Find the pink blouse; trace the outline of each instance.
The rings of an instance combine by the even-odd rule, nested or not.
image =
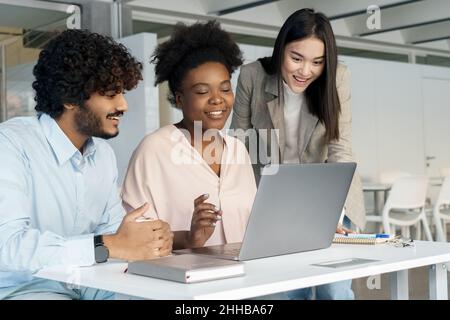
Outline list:
[[[172,125],[168,125],[146,136],[141,142],[132,155],[122,189],[122,198],[125,209],[129,212],[147,202],[151,205],[145,216],[166,221],[170,224],[172,231],[189,230],[194,207],[194,199],[207,192],[210,196],[205,202],[214,204],[223,211],[222,220],[217,222],[214,233],[205,245],[212,245],[242,241],[250,212],[256,192],[256,185],[249,155],[243,143],[237,139],[227,135],[221,135],[224,145],[221,162],[221,173],[218,177],[197,151],[191,145],[182,131]]]

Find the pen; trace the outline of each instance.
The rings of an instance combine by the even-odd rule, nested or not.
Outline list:
[[[388,234],[376,234],[376,238],[390,238],[390,235]]]
[[[390,235],[388,234],[364,234],[350,233],[346,235],[352,238],[390,238]]]

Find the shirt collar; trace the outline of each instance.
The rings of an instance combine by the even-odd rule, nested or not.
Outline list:
[[[218,134],[219,136],[223,141],[226,146],[228,142],[227,140],[231,137],[227,134],[228,129],[222,128],[224,129],[218,130]]]
[[[95,153],[96,149],[95,140],[91,137],[90,136],[86,142],[85,141],[83,156],[87,158],[93,156]]]
[[[62,165],[70,159],[80,151],[73,145],[73,144],[67,136],[59,126],[55,120],[45,113],[40,115],[39,120],[43,129],[44,134],[52,149],[58,161],[59,165]],[[95,153],[95,143],[91,136],[86,142],[84,148],[84,156],[89,157]]]

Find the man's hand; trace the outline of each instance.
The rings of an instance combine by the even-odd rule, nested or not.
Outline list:
[[[143,206],[127,214],[124,218],[116,233],[112,235],[104,235],[103,239],[105,245],[109,250],[111,258],[116,258],[126,260],[142,260],[151,259],[168,255],[172,252],[173,236],[169,224],[161,220],[152,220],[140,222],[136,220],[144,214],[148,208],[148,204],[144,204]]]

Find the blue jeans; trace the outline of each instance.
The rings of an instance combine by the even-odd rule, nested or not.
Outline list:
[[[315,287],[315,300],[354,300],[354,293],[351,288],[352,280],[338,281],[340,282],[331,283]],[[314,297],[313,292],[313,288],[311,287],[286,292],[287,297],[292,300],[312,300]],[[351,229],[351,223],[347,216],[344,216],[343,223],[343,227]]]
[[[341,281],[327,284],[315,287],[316,291],[314,292],[316,293],[315,300],[354,300],[354,294],[351,288],[352,280]],[[311,287],[286,292],[287,297],[291,300],[312,300],[314,297],[313,292],[313,288]]]
[[[115,294],[107,291],[83,287],[72,287],[64,283],[60,282],[37,278],[33,278],[31,281],[20,285],[16,287],[12,287],[0,288],[0,299],[15,300],[108,300],[115,299]]]

